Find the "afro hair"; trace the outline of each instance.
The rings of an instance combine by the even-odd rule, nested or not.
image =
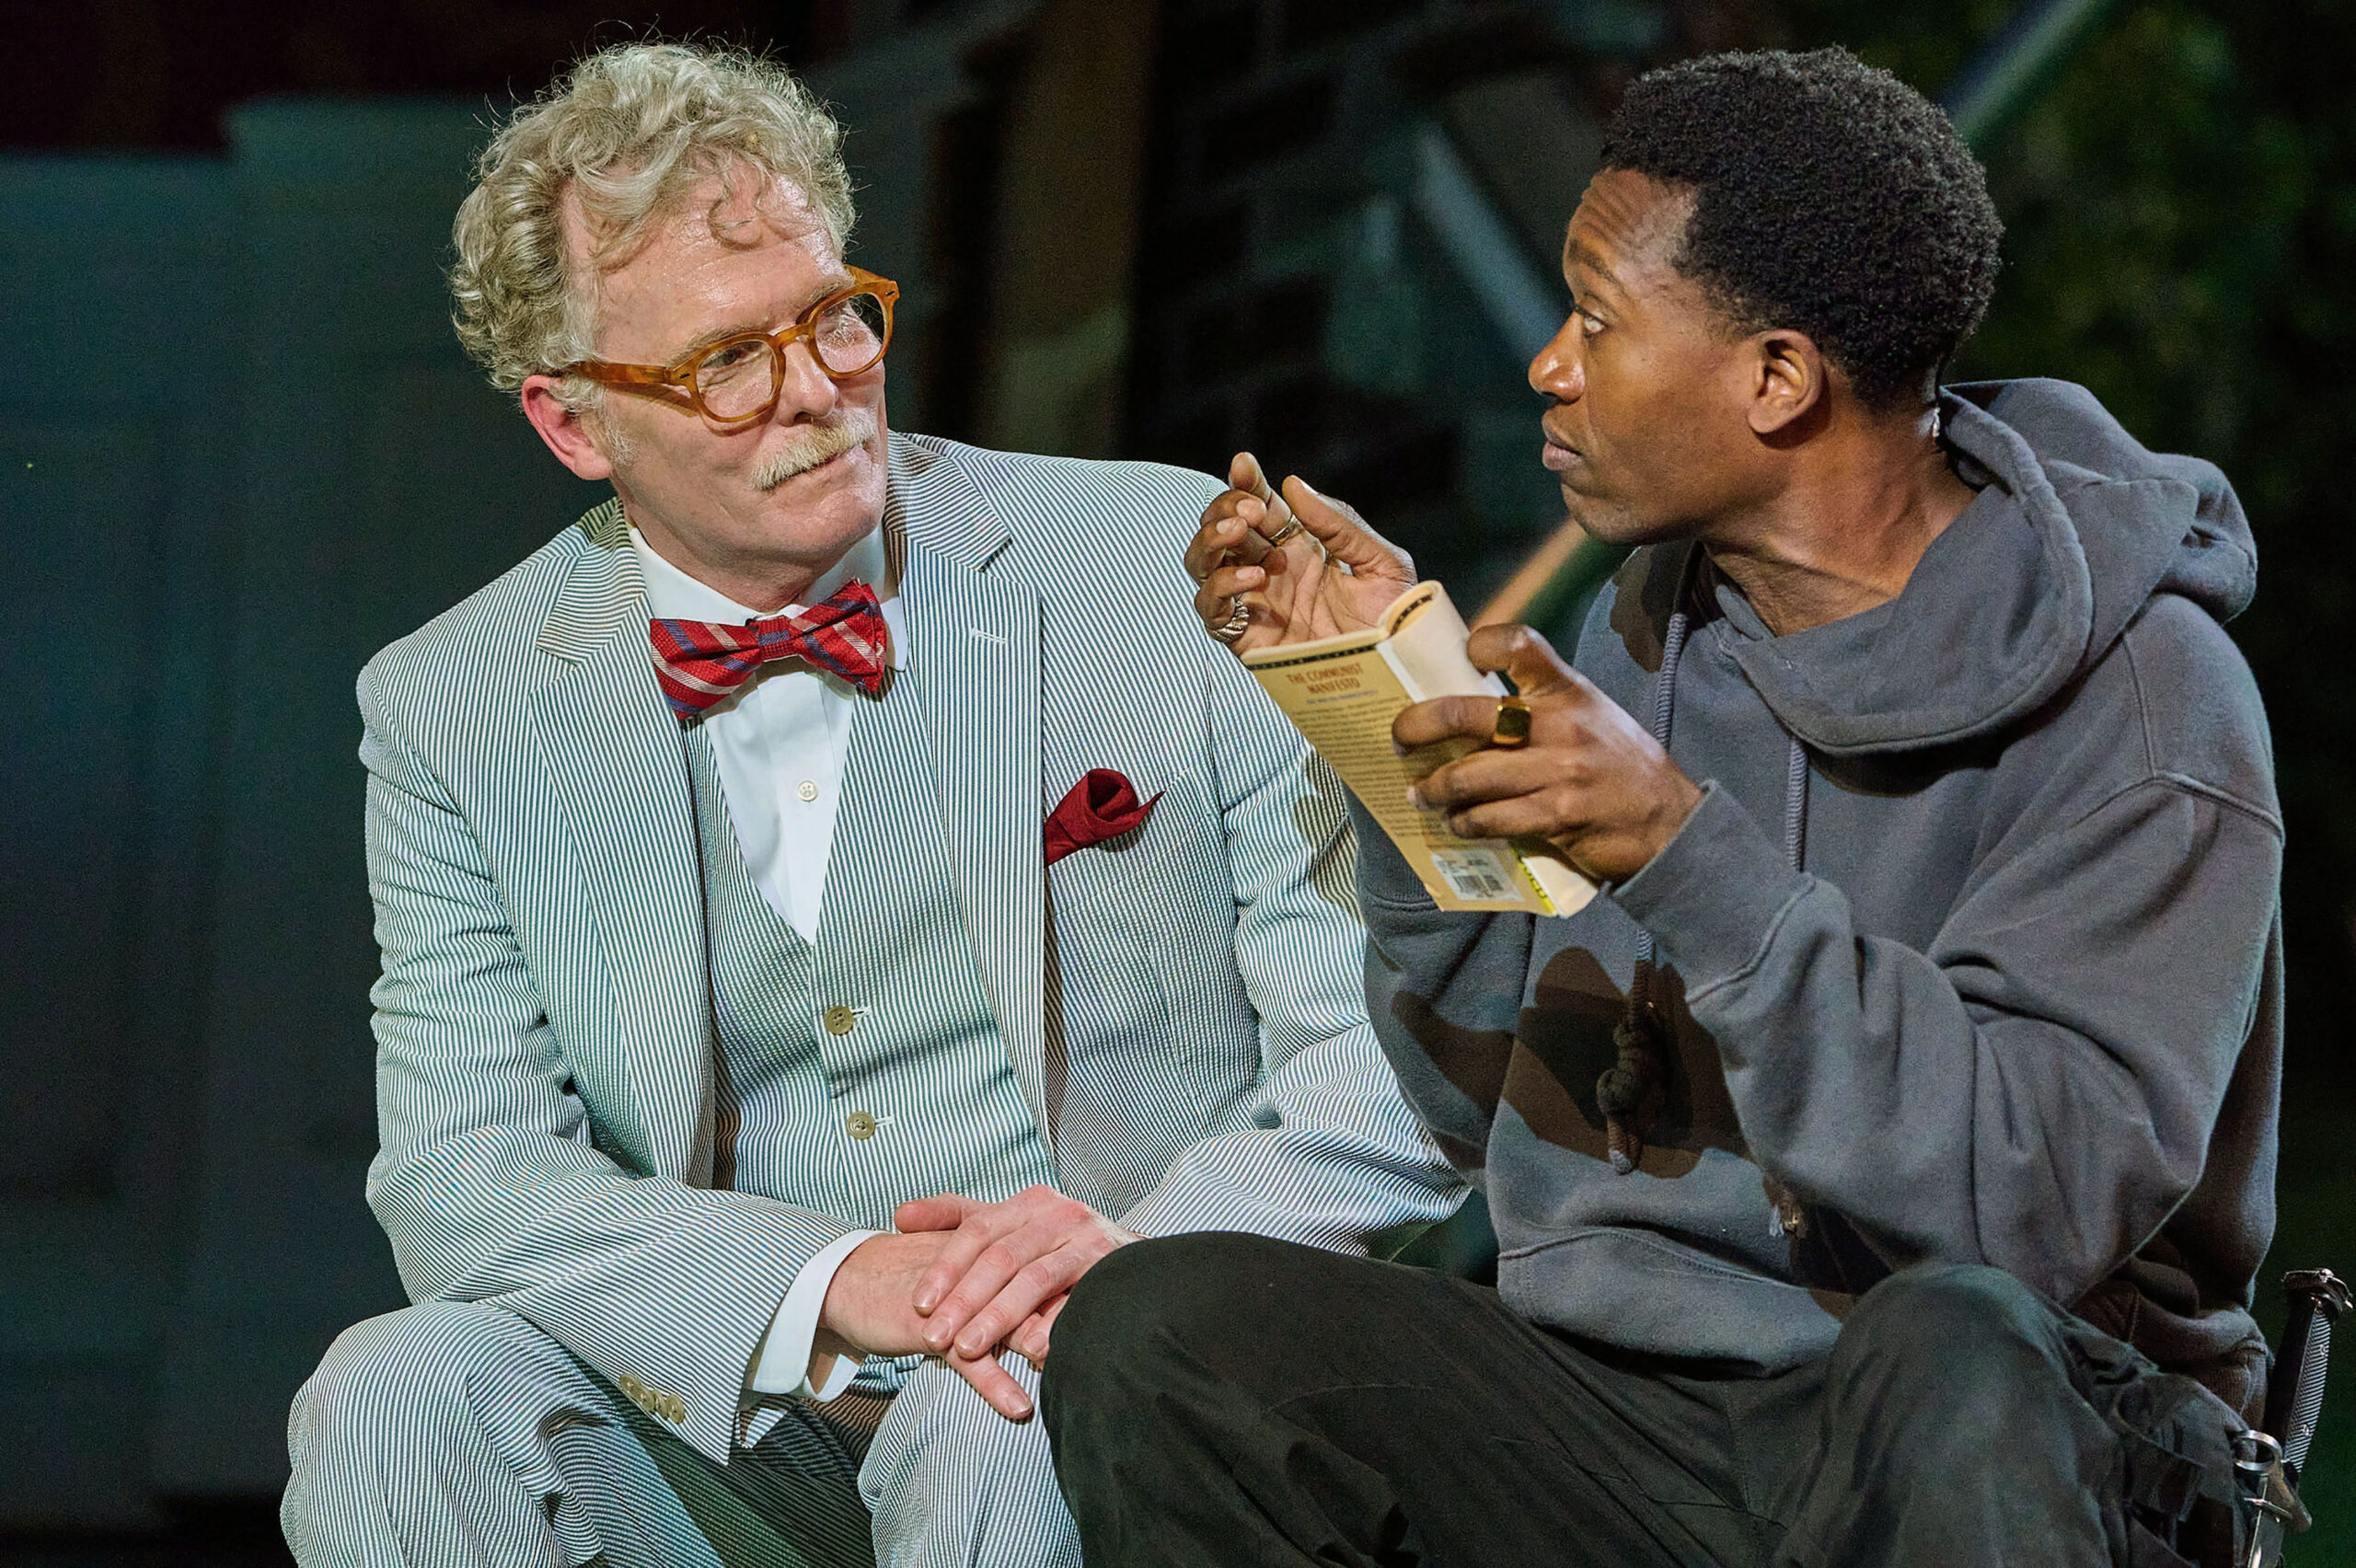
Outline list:
[[[1910,402],[1977,328],[1988,306],[1998,268],[2002,229],[1980,165],[1942,110],[1896,77],[1836,47],[1804,52],[1737,52],[1701,57],[1646,74],[1628,87],[1602,147],[1601,165],[1694,190],[1677,265],[1740,331],[1785,327],[1806,332],[1845,374],[1865,407],[1886,410]]]

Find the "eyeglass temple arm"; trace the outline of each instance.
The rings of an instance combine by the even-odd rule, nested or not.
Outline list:
[[[585,361],[572,366],[559,374],[579,376],[606,385],[657,387],[681,386],[684,379],[664,367],[614,363],[599,361]]]

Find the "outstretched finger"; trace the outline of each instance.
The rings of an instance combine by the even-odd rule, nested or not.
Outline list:
[[[1562,780],[1558,759],[1519,751],[1481,749],[1436,769],[1417,782],[1415,792],[1421,810],[1460,812],[1487,802],[1527,796]]]
[[[1584,813],[1566,817],[1561,801],[1535,793],[1524,793],[1482,801],[1448,813],[1449,830],[1461,837],[1476,838],[1507,837],[1548,837],[1559,832],[1581,833],[1588,824]]]
[[[1006,1278],[999,1289],[971,1318],[955,1337],[953,1348],[961,1355],[978,1355],[991,1345],[1003,1343],[1045,1305],[1067,1292],[1102,1254],[1093,1249],[1065,1246],[1031,1260]]]
[[[911,1305],[919,1315],[930,1317],[949,1295],[968,1275],[977,1260],[1006,1238],[1025,1227],[1027,1216],[1008,1204],[975,1205],[918,1281],[912,1295]],[[945,1334],[955,1332],[953,1323],[938,1343],[946,1344]]]
[[[1067,1271],[1063,1257],[1068,1233],[1054,1224],[1028,1224],[997,1238],[976,1255],[946,1293],[928,1310],[923,1336],[928,1346],[937,1354],[955,1345],[968,1356],[1001,1341],[1041,1302],[1085,1272],[1085,1262]]]
[[[1501,702],[1497,697],[1468,695],[1438,698],[1409,706],[1397,715],[1391,729],[1394,744],[1410,753],[1448,740],[1469,739],[1485,744],[1492,736]]]
[[[1255,499],[1262,504],[1256,514],[1244,508],[1238,511],[1257,538],[1246,543],[1265,543],[1273,547],[1276,537],[1293,527],[1296,517],[1285,496],[1271,488],[1255,455],[1248,452],[1239,452],[1231,461],[1229,476],[1230,493]],[[1275,564],[1281,570],[1281,559]]]
[[[1256,497],[1265,503],[1275,499],[1264,470],[1255,455],[1248,451],[1238,451],[1231,459],[1227,479],[1232,490]]]
[[[1324,496],[1296,475],[1286,479],[1283,493],[1293,513],[1332,558],[1341,562],[1355,575],[1379,574],[1398,577],[1413,575],[1410,558],[1375,532],[1355,510],[1346,503]]]

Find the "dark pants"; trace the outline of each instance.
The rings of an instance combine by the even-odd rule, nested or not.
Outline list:
[[[1773,1377],[1616,1351],[1536,1328],[1484,1289],[1446,1277],[1245,1235],[1203,1234],[1136,1244],[1106,1258],[1081,1283],[1057,1325],[1042,1408],[1090,1568],[1153,1564],[1808,1565],[2165,1564],[2184,1561],[2164,1544],[2185,1516],[2217,1524],[2195,1495],[2230,1496],[2229,1412],[2191,1380],[2168,1375],[1994,1269],[1929,1264],[1896,1274],[1860,1298],[1828,1357]]]

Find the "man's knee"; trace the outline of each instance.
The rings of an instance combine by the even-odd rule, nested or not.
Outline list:
[[[546,1346],[537,1331],[502,1309],[470,1303],[427,1303],[362,1321],[340,1335],[295,1397],[289,1422],[290,1457],[297,1471],[315,1455],[330,1447],[345,1450],[388,1443],[413,1447],[433,1432],[448,1433],[473,1419],[474,1390],[514,1384],[513,1372]]]
[[[1154,1368],[1170,1356],[1187,1356],[1198,1346],[1231,1343],[1240,1316],[1250,1316],[1253,1303],[1288,1296],[1282,1283],[1300,1260],[1326,1256],[1295,1244],[1242,1233],[1201,1232],[1140,1241],[1110,1253],[1080,1280],[1053,1331],[1053,1349],[1046,1365],[1044,1402],[1051,1408],[1059,1401],[1084,1398],[1126,1381],[1150,1387],[1160,1379]]]
[[[1784,1545],[1785,1560],[1807,1562],[2107,1561],[2124,1527],[2117,1509],[2121,1449],[2118,1434],[2080,1388],[2084,1339],[2094,1334],[2024,1283],[1994,1268],[1928,1263],[1900,1272],[1865,1293],[1849,1315],[1824,1368],[1822,1442],[1809,1498]]]
[[[1140,1241],[1108,1254],[1082,1276],[1055,1327],[1049,1367],[1051,1381],[1119,1368],[1147,1343],[1174,1331],[1183,1333],[1185,1323],[1204,1309],[1199,1297],[1222,1279],[1222,1261],[1234,1243],[1261,1239],[1218,1233],[1198,1233]]]
[[[398,1517],[421,1496],[434,1495],[446,1470],[480,1464],[485,1448],[485,1416],[477,1401],[528,1385],[544,1374],[533,1362],[553,1354],[552,1344],[514,1314],[486,1305],[433,1303],[364,1320],[341,1334],[294,1399],[287,1424],[291,1475],[281,1505],[281,1525],[298,1562],[374,1564],[402,1561]]]
[[[2058,1312],[2032,1289],[2004,1271],[1991,1266],[1930,1262],[1899,1271],[1863,1294],[1843,1327],[1842,1342],[1873,1348],[1879,1355],[1939,1364],[1968,1360],[1982,1354],[2003,1355],[2025,1349],[2041,1355],[2053,1342]]]
[[[1928,1262],[1900,1271],[1864,1294],[1845,1322],[1829,1365],[1828,1397],[1872,1412],[1875,1424],[1902,1424],[1919,1444],[1943,1432],[1966,1444],[1986,1439],[1988,1427],[2077,1402],[2056,1309],[2015,1277],[1992,1267]]]

